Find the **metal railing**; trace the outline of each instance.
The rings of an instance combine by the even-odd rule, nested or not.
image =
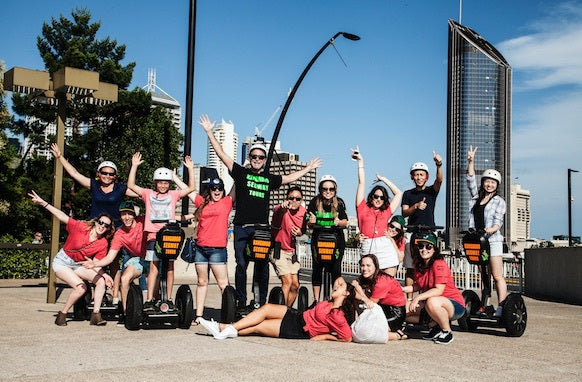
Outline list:
[[[450,268],[457,287],[461,290],[469,289],[476,290],[481,290],[481,277],[479,267],[468,262],[465,257],[453,255],[445,255],[445,260]],[[523,292],[524,283],[523,272],[523,260],[514,260],[512,256],[504,256],[503,272],[507,285],[509,291]],[[342,274],[355,276],[360,274],[360,269],[358,263],[361,256],[359,248],[346,248],[344,254],[342,265]],[[312,258],[310,245],[306,243],[297,243],[296,249],[301,265],[302,269],[312,269]],[[396,278],[403,283],[405,278],[405,267],[399,266],[397,273]]]

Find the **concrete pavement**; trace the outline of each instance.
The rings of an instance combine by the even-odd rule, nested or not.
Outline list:
[[[35,381],[157,380],[212,381],[314,380],[321,381],[346,380],[350,381],[381,380],[415,381],[420,380],[537,380],[578,381],[582,379],[580,367],[582,363],[582,307],[548,302],[526,298],[529,325],[521,338],[507,338],[503,329],[481,328],[475,333],[455,331],[455,341],[446,347],[417,339],[374,345],[248,337],[218,341],[207,335],[202,327],[194,326],[188,330],[172,329],[143,330],[131,332],[111,321],[104,327],[90,327],[88,321],[69,321],[68,327],[56,327],[54,319],[70,290],[66,288],[56,304],[46,304],[46,280],[0,280],[0,380]],[[205,316],[219,318],[220,294],[214,282],[209,288]],[[195,271],[192,265],[186,273],[184,264],[176,263],[177,282],[195,284]],[[279,282],[272,276],[272,287]]]

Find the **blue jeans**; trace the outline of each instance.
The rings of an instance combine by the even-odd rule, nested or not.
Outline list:
[[[220,264],[222,265],[227,263],[227,252],[226,248],[204,247],[197,246],[195,254],[195,263],[198,264],[212,264],[210,265]]]
[[[250,237],[254,234],[255,227],[245,227],[238,225],[234,225],[234,244],[236,265],[235,276],[235,285],[238,303],[241,305],[246,305],[247,296],[246,289],[247,278],[246,275],[249,262],[248,257],[245,252],[246,245]],[[259,291],[258,302],[263,305],[267,299],[269,275],[269,261],[254,261],[254,275],[253,279],[258,281]]]

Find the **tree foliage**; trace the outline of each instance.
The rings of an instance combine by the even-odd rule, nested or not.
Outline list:
[[[96,38],[101,22],[92,22],[89,10],[78,8],[72,11],[71,18],[61,16],[43,24],[41,34],[37,40],[37,46],[47,70],[52,73],[66,66],[99,72],[101,81],[117,84],[119,89],[119,102],[103,107],[73,102],[67,102],[66,123],[73,131],[72,137],[66,139],[64,155],[80,173],[90,177],[95,175],[98,164],[104,160],[110,160],[118,164],[120,181],[126,181],[133,153],[141,150],[145,161],[139,168],[137,183],[142,187],[152,187],[152,174],[155,168],[162,166],[173,168],[180,165],[181,156],[179,150],[182,137],[172,124],[170,117],[164,109],[159,107],[152,108],[151,95],[141,89],[127,90],[132,78],[135,63],[121,64],[125,57],[125,47],[109,37],[102,39]],[[2,214],[0,205],[0,235],[9,233],[19,241],[29,237],[33,230],[47,231],[50,226],[50,216],[29,201],[26,193],[33,189],[47,200],[51,200],[54,165],[54,159],[37,158],[33,153],[21,161],[15,151],[0,149],[0,204],[8,194],[12,198],[5,203],[6,214]],[[42,103],[17,94],[13,94],[13,110],[20,118],[8,117],[1,113],[4,102],[0,93],[0,110],[2,129],[27,138],[30,144],[46,148],[52,139],[44,142],[44,133],[47,125],[56,121],[57,111],[55,106]],[[70,204],[75,218],[84,219],[88,217],[90,206],[90,193],[65,175],[63,181],[63,205]],[[0,144],[6,141],[6,135],[2,133]]]

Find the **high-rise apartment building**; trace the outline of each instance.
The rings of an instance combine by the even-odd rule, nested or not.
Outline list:
[[[156,83],[156,70],[151,68],[148,71],[148,84],[142,88],[151,94],[152,103],[152,107],[160,106],[166,109],[172,120],[173,124],[178,131],[180,131],[181,125],[181,107],[178,101],[159,87]]]
[[[294,182],[283,186],[276,190],[271,191],[270,196],[270,207],[271,212],[275,206],[281,203],[285,200],[289,187],[294,186],[298,186],[302,188],[303,200],[306,208],[309,202],[317,195],[317,169],[316,169],[309,172],[305,175]],[[281,175],[286,175],[300,170],[307,166],[309,163],[299,161],[299,155],[281,152],[274,156],[269,170],[272,174]]]
[[[236,158],[236,154],[238,150],[238,136],[234,131],[234,124],[230,121],[226,122],[223,118],[220,123],[216,124],[213,131],[216,138],[221,145],[224,152],[232,158]],[[233,180],[228,173],[228,169],[219,158],[211,144],[208,140],[207,161],[207,166],[217,169],[218,174],[225,184],[225,190],[228,192],[231,188],[233,184]]]
[[[530,238],[531,213],[530,210],[530,192],[521,188],[521,186],[517,184],[513,184],[511,187],[511,194],[510,199],[511,211],[507,211],[511,220],[510,224],[511,230],[511,250],[514,251],[520,252],[527,248],[527,243]]]
[[[456,248],[460,239],[460,232],[468,229],[470,194],[466,185],[467,153],[470,146],[477,146],[475,167],[478,183],[484,170],[491,168],[498,170],[503,176],[498,192],[506,201],[508,215],[511,211],[510,178],[511,87],[512,71],[510,65],[496,48],[473,30],[449,19],[447,117],[447,168],[446,172],[447,196],[447,215],[446,224],[448,244],[451,248]],[[511,243],[511,219],[507,215],[501,231],[507,243]]]

